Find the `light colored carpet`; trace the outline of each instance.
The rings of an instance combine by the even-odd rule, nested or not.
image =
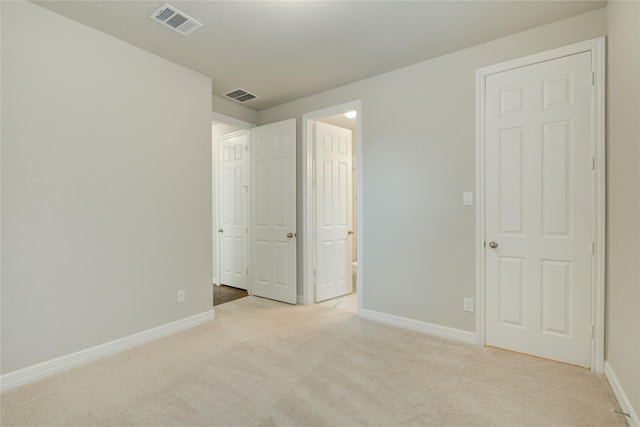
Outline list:
[[[216,321],[1,394],[1,426],[303,426],[418,426],[625,426],[623,416],[611,412],[617,405],[604,377],[579,368],[500,350],[468,345],[358,319],[340,300],[316,306],[292,306],[254,297],[247,297],[216,307]]]

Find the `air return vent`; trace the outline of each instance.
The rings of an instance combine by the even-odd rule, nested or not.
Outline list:
[[[242,103],[253,100],[258,98],[259,97],[246,91],[242,89],[237,89],[232,91],[225,94],[225,96],[235,100]]]
[[[166,26],[167,26],[184,35],[187,35],[194,31],[198,28],[202,26],[202,24],[171,6],[167,4],[165,4],[154,12],[150,17]]]

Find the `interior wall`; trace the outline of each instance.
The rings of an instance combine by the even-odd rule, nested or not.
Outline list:
[[[475,71],[479,68],[534,53],[605,35],[605,10],[598,10],[560,21],[298,100],[260,112],[260,123],[269,123],[293,117],[301,123],[302,114],[356,100],[362,100],[362,187],[364,252],[358,256],[364,276],[359,288],[365,309],[471,332],[476,331],[475,314],[463,312],[463,297],[475,297],[475,206],[462,206],[462,192],[475,190],[475,90]],[[302,293],[302,236],[299,232],[298,273],[298,294]],[[298,175],[298,224],[302,225],[302,178]],[[301,126],[298,126],[298,168],[302,171]]]
[[[212,310],[211,265],[211,88],[210,79],[28,2],[1,2],[2,117],[1,124],[2,227],[1,370],[3,374],[207,311]],[[186,303],[176,304],[176,290],[186,290]]]
[[[249,123],[258,123],[258,112],[238,103],[238,102],[229,100],[212,94],[212,111]]]
[[[636,414],[640,414],[640,196],[638,190],[640,186],[640,2],[610,1],[607,7],[608,46],[607,91],[607,218],[607,312],[606,358],[632,404]]]

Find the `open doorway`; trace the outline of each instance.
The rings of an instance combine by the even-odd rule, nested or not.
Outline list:
[[[246,192],[248,163],[246,153],[246,146],[248,142],[248,130],[254,125],[221,115],[214,115],[212,122],[212,214],[213,233],[212,240],[213,265],[212,280],[214,288],[213,295],[213,306],[248,295],[247,275],[248,263],[247,223],[248,213],[248,205]],[[238,218],[242,224],[237,224]],[[235,154],[237,150],[240,158]]]
[[[297,250],[295,181],[296,177],[296,131],[295,118],[256,127],[251,125],[217,119],[224,125],[214,124],[212,152],[213,163],[214,219],[214,268],[213,283],[246,290],[249,294],[292,304],[296,304],[296,254]]]
[[[360,102],[357,101],[303,115],[303,164],[306,168],[303,172],[303,213],[305,239],[303,268],[304,272],[303,298],[306,305],[326,301],[331,304],[335,301],[353,306],[353,312],[359,306],[362,290],[361,265],[362,255],[360,234],[361,224],[360,204],[359,154],[361,150],[360,133]]]

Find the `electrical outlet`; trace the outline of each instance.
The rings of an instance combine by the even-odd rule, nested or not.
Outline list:
[[[469,312],[473,313],[474,311],[474,299],[472,298],[464,298],[464,305],[463,309],[465,312]]]
[[[178,290],[176,296],[176,302],[179,303],[184,303],[185,301],[185,290]]]

